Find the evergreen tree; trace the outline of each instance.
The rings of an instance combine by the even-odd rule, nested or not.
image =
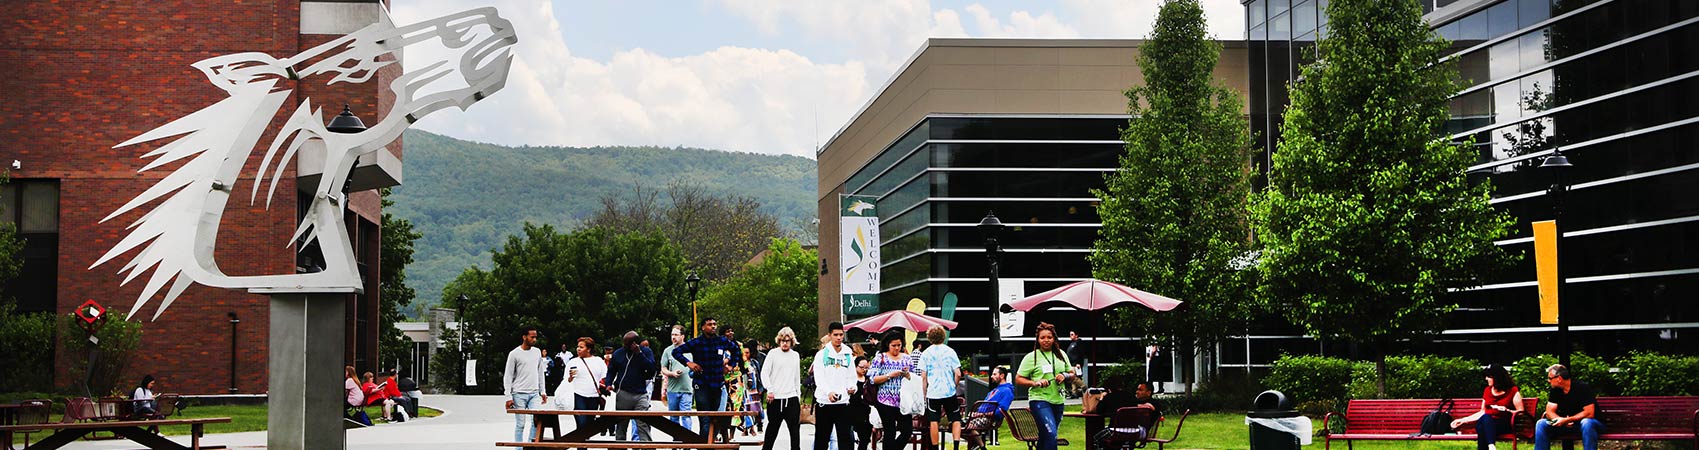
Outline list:
[[[1226,335],[1243,332],[1251,272],[1234,266],[1233,261],[1246,255],[1250,244],[1246,207],[1249,195],[1249,137],[1241,97],[1213,80],[1213,71],[1219,59],[1220,45],[1208,38],[1204,12],[1196,0],[1169,1],[1161,7],[1152,36],[1141,48],[1138,62],[1146,83],[1126,90],[1130,119],[1121,136],[1126,143],[1118,171],[1107,176],[1105,189],[1093,192],[1102,202],[1098,210],[1103,224],[1090,259],[1096,277],[1186,301],[1179,309],[1157,315],[1138,307],[1120,308],[1114,323],[1124,329],[1135,326],[1152,337],[1177,337],[1179,350],[1208,349]]]
[[[1330,35],[1318,43],[1320,60],[1304,68],[1302,80],[1292,86],[1281,139],[1273,156],[1268,188],[1254,199],[1253,213],[1256,235],[1262,245],[1260,297],[1312,335],[1371,344],[1381,357],[1376,364],[1383,387],[1386,347],[1396,340],[1432,333],[1441,326],[1440,318],[1454,308],[1447,290],[1477,285],[1487,272],[1503,266],[1505,255],[1491,241],[1506,234],[1513,219],[1489,206],[1491,184],[1466,181],[1465,169],[1477,158],[1469,142],[1453,142],[1438,134],[1448,117],[1447,98],[1456,91],[1457,71],[1440,57],[1449,44],[1426,26],[1419,5],[1413,0],[1335,0],[1328,5]]]

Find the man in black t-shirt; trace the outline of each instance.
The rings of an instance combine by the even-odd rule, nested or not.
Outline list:
[[[1555,436],[1560,439],[1573,439],[1577,433],[1583,443],[1583,450],[1598,450],[1598,437],[1604,426],[1596,417],[1596,402],[1594,390],[1588,384],[1572,380],[1568,369],[1562,365],[1552,365],[1546,369],[1548,381],[1552,388],[1548,395],[1548,405],[1540,420],[1536,422],[1535,437],[1535,450],[1549,450],[1550,440]]]

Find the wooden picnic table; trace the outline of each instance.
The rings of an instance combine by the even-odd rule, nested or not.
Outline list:
[[[532,448],[619,448],[642,449],[684,448],[697,449],[734,449],[744,446],[761,446],[762,441],[745,441],[716,443],[712,440],[716,430],[714,421],[709,421],[700,433],[673,422],[668,418],[681,416],[703,418],[731,418],[756,415],[754,411],[648,411],[626,410],[563,410],[511,409],[507,413],[532,415],[534,425],[538,416],[595,416],[593,420],[569,433],[547,441],[543,440],[541,429],[537,427],[529,442],[498,442],[497,446]],[[634,442],[628,441],[590,440],[594,437],[631,420],[636,420],[650,426],[652,430],[663,432],[672,437],[673,441]]]
[[[1096,450],[1096,443],[1093,437],[1100,431],[1104,429],[1106,420],[1111,416],[1093,413],[1073,412],[1065,412],[1064,417],[1085,418],[1085,450]]]
[[[24,448],[23,450],[46,450],[60,448],[92,432],[106,431],[156,450],[191,450],[225,448],[224,446],[200,446],[200,439],[204,434],[203,425],[213,423],[230,423],[232,418],[226,417],[213,418],[83,422],[61,423],[50,423],[0,426],[0,442],[11,444],[14,432],[45,430],[54,430],[53,434]],[[173,425],[191,425],[191,442],[188,447],[146,430],[147,427],[168,426]]]

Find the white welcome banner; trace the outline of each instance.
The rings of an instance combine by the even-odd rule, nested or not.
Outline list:
[[[878,218],[875,206],[876,198],[871,196],[840,195],[839,272],[843,315],[871,315],[879,312],[880,270],[880,240]]]

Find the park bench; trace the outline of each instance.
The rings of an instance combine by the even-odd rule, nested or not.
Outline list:
[[[515,410],[507,410],[511,414],[528,414],[533,416],[533,424],[538,416],[571,416],[588,415],[596,418],[571,432],[548,441],[542,439],[542,429],[536,429],[529,442],[497,442],[496,446],[544,449],[551,448],[665,449],[673,448],[686,449],[735,449],[746,446],[762,446],[762,441],[746,441],[714,442],[712,438],[718,425],[712,422],[700,433],[670,421],[669,417],[688,416],[703,420],[712,417],[727,417],[732,418],[753,415],[752,411],[651,411],[617,410],[568,411],[556,410]],[[643,442],[607,440],[591,440],[617,425],[625,423],[633,419],[649,425],[652,429],[672,437],[674,441],[661,441]]]
[[[1605,426],[1600,440],[1622,440],[1645,441],[1659,440],[1676,441],[1694,441],[1694,448],[1699,449],[1699,396],[1629,396],[1625,397],[1597,397],[1594,414]],[[1578,440],[1579,436],[1575,434],[1560,434],[1553,440]]]
[[[1455,434],[1442,434],[1434,435],[1418,433],[1423,418],[1438,407],[1442,399],[1364,399],[1349,401],[1345,415],[1341,416],[1331,412],[1323,416],[1323,425],[1325,442],[1324,449],[1330,449],[1331,440],[1345,440],[1349,449],[1354,440],[1439,440],[1472,441],[1477,439],[1473,423],[1467,424],[1457,430]],[[1497,440],[1511,440],[1513,450],[1518,446],[1517,437],[1527,439],[1532,437],[1537,399],[1524,397],[1523,402],[1524,415],[1512,416],[1511,427],[1512,433],[1501,434]],[[1480,399],[1466,399],[1457,401],[1452,413],[1455,418],[1461,418],[1480,410]],[[1344,432],[1332,433],[1331,421],[1336,417],[1344,423]]]
[[[211,418],[149,420],[120,420],[26,424],[0,426],[0,442],[10,443],[14,433],[44,431],[52,431],[52,434],[27,446],[22,450],[46,450],[60,448],[90,433],[100,431],[109,432],[152,449],[161,450],[175,450],[224,448],[224,446],[202,446],[199,441],[204,434],[203,425],[211,423],[228,423],[232,420],[228,417]],[[168,426],[188,424],[191,428],[190,446],[184,446],[145,429],[149,427]]]

